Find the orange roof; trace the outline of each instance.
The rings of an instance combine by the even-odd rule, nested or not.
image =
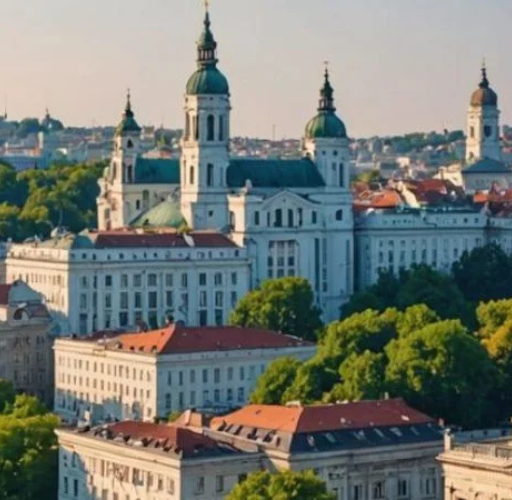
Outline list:
[[[313,346],[314,344],[298,338],[263,329],[232,327],[227,326],[219,327],[187,327],[174,324],[163,329],[140,333],[123,334],[113,338],[109,344],[118,349],[147,353],[166,354],[227,350]]]
[[[381,191],[367,191],[363,192],[354,200],[354,204],[356,207],[373,208],[394,208],[402,203],[402,199],[399,194],[395,190],[385,189]]]
[[[426,415],[409,407],[402,399],[391,399],[389,400],[365,401],[328,405],[294,406],[260,405],[250,405],[223,417],[213,418],[211,425],[213,429],[217,429],[223,424],[234,425],[295,433],[305,433],[343,429],[359,429],[369,427],[380,427],[421,424],[435,421]]]

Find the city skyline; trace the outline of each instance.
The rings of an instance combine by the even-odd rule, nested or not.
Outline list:
[[[487,2],[449,0],[440,10],[420,1],[397,0],[392,6],[369,0],[354,6],[345,1],[322,0],[312,5],[304,0],[286,1],[250,3],[228,0],[211,2],[212,28],[219,44],[220,67],[230,81],[233,107],[233,135],[271,137],[274,124],[277,138],[302,136],[306,122],[315,114],[324,60],[329,60],[338,111],[351,136],[392,135],[406,132],[464,128],[469,97],[479,81],[482,56],[486,58],[491,85],[499,93],[503,124],[512,122],[512,70],[507,63],[507,23],[512,17],[512,6],[504,0]],[[70,6],[62,0],[49,0],[42,6],[32,0],[28,9],[8,0],[0,28],[5,45],[10,47],[4,57],[4,74],[0,82],[0,95],[5,94],[10,117],[43,116],[45,107],[68,125],[113,125],[117,122],[124,103],[126,87],[132,88],[134,108],[140,123],[183,127],[183,87],[195,68],[195,44],[201,29],[203,6],[201,1],[189,2],[150,0],[139,6],[134,2],[113,0],[106,5],[94,0],[87,4]]]

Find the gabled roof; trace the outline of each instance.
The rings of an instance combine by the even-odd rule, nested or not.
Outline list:
[[[316,165],[309,159],[305,158],[297,160],[282,160],[242,158],[240,159],[231,159],[227,172],[227,183],[230,188],[242,188],[246,185],[246,181],[249,180],[254,188],[315,188],[325,186],[325,183]]]
[[[271,430],[278,430],[293,433],[309,433],[333,430],[362,429],[368,427],[378,427],[422,424],[436,422],[432,418],[410,407],[401,399],[390,399],[388,400],[376,400],[327,405],[294,406],[262,405],[250,405],[223,417],[212,419],[212,429],[224,422],[224,423]]]
[[[281,334],[269,330],[233,327],[187,327],[174,324],[163,329],[142,333],[122,334],[109,341],[108,347],[112,349],[149,354],[171,354],[191,352],[226,351],[232,350],[276,348],[311,346],[315,345],[298,338]]]
[[[177,159],[166,159],[156,158],[158,159],[138,157],[135,166],[135,184],[174,184],[178,185],[180,182],[180,161]]]
[[[462,170],[462,175],[471,174],[491,174],[495,173],[504,174],[512,174],[512,169],[504,164],[503,162],[488,158],[483,159],[479,160]]]

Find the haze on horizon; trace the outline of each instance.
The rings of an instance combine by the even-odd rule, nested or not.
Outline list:
[[[447,0],[435,2],[423,0],[263,0],[211,0],[212,29],[219,44],[219,66],[229,79],[232,96],[232,136],[271,137],[274,123],[277,137],[301,137],[307,120],[315,114],[324,61],[329,59],[338,112],[353,137],[397,134],[406,132],[464,128],[470,93],[478,86],[482,56],[486,58],[490,83],[499,94],[502,124],[512,123],[511,0]],[[0,27],[3,72],[0,78],[0,96],[6,95],[9,117],[17,120],[27,116],[42,116],[46,107],[68,126],[114,125],[118,121],[124,105],[126,87],[132,90],[134,108],[139,123],[181,128],[184,88],[195,67],[195,43],[201,31],[204,8],[200,0],[90,0],[83,2],[64,0],[3,0]]]

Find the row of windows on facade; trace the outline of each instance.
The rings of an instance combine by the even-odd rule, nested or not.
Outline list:
[[[489,125],[484,125],[483,128],[483,133],[486,138],[489,138],[493,136],[493,127]],[[475,138],[476,134],[476,130],[474,126],[470,126],[469,133],[471,139]],[[498,127],[495,131],[495,138],[499,138],[499,129]]]
[[[226,273],[219,272],[213,273],[213,283],[210,282],[212,276],[208,273],[202,272],[198,274],[198,285],[206,287],[211,285],[218,286],[223,286],[226,281]],[[120,288],[131,288],[129,287],[140,288],[143,286],[143,274],[135,274],[131,276],[127,274],[121,274],[119,282]],[[92,277],[85,275],[80,277],[80,284],[81,288],[88,288],[91,282],[93,288],[97,288],[98,280],[97,276]],[[146,277],[145,283],[147,287],[159,287],[159,275],[155,273],[149,273]],[[168,274],[163,275],[161,281],[164,281],[165,287],[170,288],[175,286],[175,274]],[[183,288],[189,287],[189,277],[188,273],[181,273],[179,276],[179,283],[176,284]],[[111,289],[114,285],[114,275],[105,275],[103,279],[103,286]],[[231,285],[236,286],[238,283],[238,272],[231,272],[229,275]]]
[[[215,171],[213,163],[208,163],[206,167],[206,187],[213,187],[215,184]],[[196,181],[195,174],[195,166],[188,166],[188,182],[190,185],[194,185]],[[225,179],[224,168],[218,168],[219,186],[224,186],[228,183]],[[186,184],[187,179],[186,175],[187,167],[185,162],[182,171],[183,172],[182,176]]]
[[[277,209],[272,212],[266,212],[266,227],[302,227],[304,223],[304,213],[302,208],[295,209]],[[319,219],[317,210],[311,210],[310,215],[310,224],[314,225],[318,224]],[[260,226],[262,223],[260,211],[255,211],[253,215],[253,220],[254,226]],[[343,210],[340,209],[335,212],[335,221],[343,221]]]
[[[223,115],[218,115],[217,126],[216,125],[215,115],[210,114],[205,117],[205,141],[212,142],[216,140],[220,141],[224,141],[227,136],[228,138],[227,121]],[[185,141],[194,140],[198,141],[202,139],[201,134],[202,129],[200,121],[197,116],[187,113],[186,116],[185,130],[184,137]]]
[[[224,390],[216,389],[212,391],[206,389],[202,391],[202,406],[209,406],[223,403],[224,402],[229,405],[235,401],[233,388],[228,388]],[[188,404],[185,400],[185,392],[178,392],[178,403],[176,408],[173,408],[172,401],[172,394],[165,394],[165,411],[179,410],[183,410],[190,407],[194,407],[199,403],[196,398],[196,391],[190,391],[189,394]],[[246,400],[246,394],[244,386],[237,389],[237,402],[243,404]],[[225,390],[225,400],[223,400],[222,395]]]
[[[183,294],[178,294],[181,299],[180,305],[175,299],[175,292],[171,290],[166,290],[162,296],[156,291],[150,291],[145,295],[141,292],[119,292],[119,301],[117,307],[123,311],[127,311],[130,309],[140,310],[145,309],[150,309],[156,311],[160,308],[165,308],[171,310],[185,303],[188,308],[188,294],[186,294],[186,300],[184,300]],[[225,308],[225,293],[222,291],[208,290],[199,290],[197,295],[198,299],[198,304],[200,308],[206,308],[210,305],[208,300],[209,294],[212,294],[213,304],[216,308]],[[98,306],[98,298],[95,291],[89,301],[89,295],[85,293],[80,293],[79,303],[80,309],[87,310],[90,308],[96,309]],[[103,303],[105,311],[113,309],[113,294],[109,292],[105,292],[103,296]],[[237,292],[230,292],[231,307],[235,307],[238,297]],[[144,296],[146,300],[144,303]]]
[[[433,248],[437,248],[442,241],[444,249],[449,248],[450,244],[453,245],[456,240],[453,238],[444,238],[440,240],[437,238],[423,239],[420,241],[416,238],[408,240],[400,240],[399,245],[401,248],[405,248],[408,242],[412,247],[420,246],[426,250],[429,242]],[[382,248],[387,245],[391,248],[395,248],[395,243],[399,243],[395,240],[391,239],[386,241],[382,240],[379,240],[378,248]],[[464,249],[469,249],[469,243],[470,243],[468,238],[464,238],[463,243]],[[475,244],[478,246],[482,244],[482,238],[475,238]],[[365,249],[368,250],[370,248],[368,244],[366,244]]]

